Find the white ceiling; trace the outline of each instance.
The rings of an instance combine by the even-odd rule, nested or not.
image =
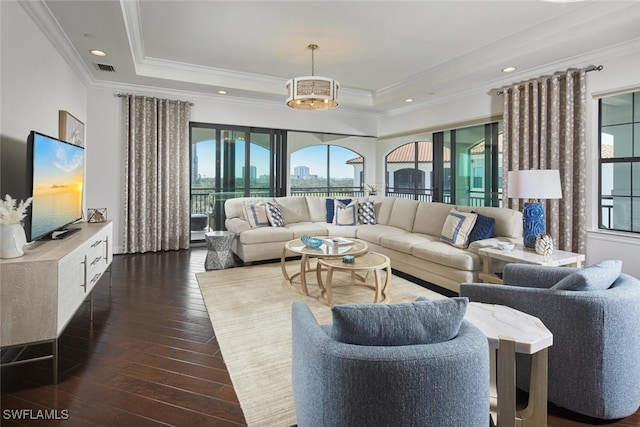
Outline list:
[[[640,1],[588,1],[576,2],[518,1],[170,1],[133,0],[86,1],[39,0],[23,4],[41,23],[59,49],[75,62],[92,85],[118,84],[124,87],[162,88],[216,95],[218,90],[227,90],[227,97],[272,102],[284,102],[286,79],[311,74],[311,53],[306,47],[310,42],[320,45],[315,54],[315,74],[336,79],[341,83],[340,108],[359,111],[386,112],[405,107],[404,98],[413,98],[416,104],[484,88],[495,88],[544,71],[587,66],[583,61],[595,52],[602,53],[640,38]],[[117,72],[98,71],[96,63],[112,65]],[[518,71],[506,76],[500,69],[510,65],[518,66]],[[109,55],[99,59],[88,52],[92,49],[104,50]]]

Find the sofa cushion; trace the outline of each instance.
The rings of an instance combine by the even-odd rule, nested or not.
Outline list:
[[[469,243],[480,240],[488,239],[492,237],[495,226],[495,218],[489,217],[479,214],[477,214],[476,222],[469,236]]]
[[[251,227],[252,228],[262,227],[266,227],[271,225],[268,218],[267,213],[267,205],[265,201],[259,201],[255,202],[251,201],[244,201],[245,216]]]
[[[421,202],[418,206],[412,231],[420,233],[439,237],[442,231],[443,225],[452,207],[450,204],[431,202]]]
[[[382,236],[380,240],[380,245],[385,248],[408,254],[411,254],[413,246],[420,244],[439,240],[440,238],[417,233],[405,233],[403,234],[394,234]]]
[[[375,211],[375,206],[373,201],[366,201],[368,202],[358,203],[358,223],[366,225],[376,224]]]
[[[358,204],[357,200],[353,200],[347,204],[344,203],[339,200],[335,200],[334,205],[335,205],[334,220],[334,225],[345,226],[353,226],[357,224],[357,216]]]
[[[403,234],[408,234],[407,231],[390,226],[378,224],[365,227],[360,227],[357,229],[356,236],[358,238],[374,244],[381,244],[381,237],[387,236]]]
[[[618,277],[621,273],[622,265],[622,261],[618,260],[607,260],[578,270],[568,275],[556,283],[551,289],[579,291],[596,291],[608,289]]]
[[[335,306],[332,309],[333,323],[331,329],[331,337],[338,341],[357,345],[378,346],[399,346],[437,343],[447,341],[453,338],[457,335],[465,314],[468,302],[467,298],[457,297],[437,300],[421,299],[413,302],[390,304],[351,304]]]
[[[283,227],[285,224],[285,220],[281,209],[278,203],[274,202],[267,202],[266,204],[267,216],[270,224],[274,227]]]
[[[306,197],[296,196],[291,196],[289,197],[278,197],[274,200],[280,205],[286,224],[301,222],[310,222],[308,207]]]
[[[285,227],[259,227],[242,232],[239,236],[239,240],[241,244],[246,245],[280,242],[286,242],[294,238],[294,233]]]
[[[324,197],[306,196],[307,203],[309,212],[309,221],[314,222],[326,222],[326,201]]]
[[[414,245],[411,252],[414,257],[421,259],[462,271],[479,271],[481,267],[480,257],[476,254],[470,251],[456,247],[442,241],[434,241],[434,242],[418,244]]]
[[[403,199],[397,199],[393,205],[390,218],[387,225],[393,226],[410,232],[412,231],[416,213],[416,211],[420,202],[415,200]]]
[[[326,216],[326,222],[329,223],[334,223],[335,206],[335,201],[338,200],[344,204],[348,204],[353,200],[349,198],[337,199],[331,198],[327,198],[325,202]]]
[[[391,197],[376,196],[369,199],[374,202],[376,221],[377,224],[388,225],[391,215],[394,203],[399,198]]]
[[[322,223],[300,222],[301,223],[287,224],[285,227],[293,232],[295,238],[301,237],[305,235],[312,236],[327,236],[328,234],[327,227],[325,227],[323,221]]]
[[[442,228],[441,239],[442,240],[456,247],[465,248],[468,246],[469,236],[477,218],[477,214],[460,212],[453,208],[452,208],[449,213]]]

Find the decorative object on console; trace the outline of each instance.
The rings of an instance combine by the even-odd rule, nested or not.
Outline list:
[[[536,238],[539,234],[545,234],[546,230],[546,223],[544,207],[537,199],[561,199],[562,195],[559,172],[558,170],[521,170],[508,172],[508,198],[529,199],[524,205],[523,212],[523,238],[525,247],[534,249]]]
[[[536,237],[535,246],[535,251],[539,254],[545,256],[552,256],[554,249],[554,244],[551,236],[547,234],[540,234]]]
[[[87,219],[88,223],[98,223],[105,222],[107,219],[107,208],[88,208]]]
[[[16,200],[7,194],[4,200],[0,202],[0,258],[6,259],[19,257],[24,254],[23,248],[26,243],[26,235],[24,229],[20,223],[26,214],[26,211],[32,200],[31,198],[22,201],[16,207]]]
[[[312,65],[311,76],[298,77],[289,80],[286,85],[288,92],[287,105],[292,108],[306,110],[325,110],[332,109],[338,106],[337,96],[340,85],[338,81],[330,78],[315,76],[315,72],[314,51],[319,48],[317,44],[311,44],[307,46],[311,51]]]
[[[79,146],[84,147],[84,124],[70,113],[63,110],[59,110],[59,139],[73,144]]]
[[[367,184],[366,187],[367,191],[369,196],[373,196],[377,195],[378,190],[378,186],[377,186],[373,184]]]

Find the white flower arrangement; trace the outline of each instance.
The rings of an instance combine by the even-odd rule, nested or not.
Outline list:
[[[22,200],[16,208],[16,203],[17,201],[7,194],[4,200],[0,200],[0,225],[18,224],[26,215],[26,211],[28,207],[32,201],[32,199],[30,196],[26,201]]]

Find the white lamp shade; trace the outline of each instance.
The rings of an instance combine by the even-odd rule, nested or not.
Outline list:
[[[507,196],[510,198],[529,199],[558,199],[562,198],[562,194],[559,171],[557,170],[539,170],[530,170],[508,171],[508,192]]]

